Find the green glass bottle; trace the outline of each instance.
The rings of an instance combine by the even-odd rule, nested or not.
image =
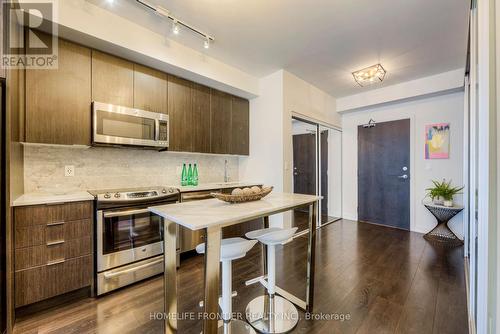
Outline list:
[[[189,185],[193,185],[193,173],[192,166],[190,163],[189,166],[187,174],[187,184]]]
[[[188,181],[187,172],[186,163],[183,164],[183,165],[181,177],[181,186],[186,186],[188,185]]]
[[[197,165],[195,162],[194,167],[192,181],[192,185],[195,186],[199,185],[198,184],[198,170]]]

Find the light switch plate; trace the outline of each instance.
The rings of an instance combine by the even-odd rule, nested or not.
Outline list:
[[[75,169],[73,165],[66,165],[65,168],[65,176],[68,177],[73,177],[75,174]]]

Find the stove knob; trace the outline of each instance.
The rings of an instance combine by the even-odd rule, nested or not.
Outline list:
[[[167,191],[164,187],[164,189],[162,189],[162,193],[165,193],[163,194],[167,193]]]
[[[105,193],[104,196],[105,199],[107,199],[111,198],[111,194],[109,193]]]
[[[174,191],[174,189],[170,188],[169,191],[169,193],[173,193]]]
[[[120,198],[121,196],[121,194],[119,193],[115,193],[114,197],[116,198]]]

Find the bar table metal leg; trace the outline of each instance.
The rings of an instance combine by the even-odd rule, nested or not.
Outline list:
[[[309,238],[308,243],[307,266],[306,297],[306,312],[312,312],[313,308],[314,288],[315,261],[316,231],[317,226],[316,226],[318,214],[318,201],[309,206]]]
[[[164,334],[171,334],[176,333],[177,329],[177,284],[176,241],[176,224],[168,220],[164,220],[164,257],[165,261],[164,274],[164,297],[165,307]]]
[[[203,333],[210,334],[217,333],[218,329],[218,310],[220,266],[220,258],[221,236],[222,232],[219,226],[206,228],[206,242],[205,265],[205,298],[204,303],[205,311],[203,323]]]

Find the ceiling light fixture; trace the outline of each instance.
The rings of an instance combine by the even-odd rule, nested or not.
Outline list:
[[[378,81],[382,82],[385,79],[386,71],[381,64],[377,64],[360,70],[356,71],[352,73],[355,81],[362,87],[368,85],[372,84]]]
[[[177,21],[178,20],[174,20],[172,23],[172,32],[177,35],[179,34],[180,30],[179,25]]]
[[[207,49],[210,47],[210,43],[214,42],[215,38],[200,30],[192,26],[187,23],[180,20],[172,15],[170,11],[160,6],[153,5],[146,0],[136,0],[136,2],[160,16],[172,21],[172,31],[175,35],[179,34],[181,26],[194,33],[204,38],[204,48]]]

